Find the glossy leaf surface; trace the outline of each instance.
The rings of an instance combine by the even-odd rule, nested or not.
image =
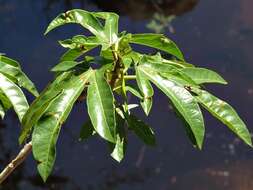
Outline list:
[[[33,133],[32,139],[33,147],[33,153],[34,157],[38,162],[38,171],[45,182],[52,170],[54,163],[56,155],[56,144],[60,130],[61,126],[65,121],[69,114],[75,102],[82,92],[92,72],[91,70],[88,71],[78,76],[73,76],[66,81],[62,81],[61,86],[63,90],[61,94],[54,100],[38,122],[35,126]]]
[[[192,80],[198,84],[207,83],[214,83],[227,84],[227,82],[219,75],[215,72],[204,68],[185,68],[181,70],[183,71],[182,72],[189,76]]]
[[[130,40],[130,43],[133,43],[147,46],[161,50],[166,52],[176,57],[181,60],[185,60],[184,59],[183,55],[177,46],[174,42],[163,35],[159,34],[152,34],[146,33],[148,34],[133,34]]]
[[[115,110],[113,100],[114,102],[112,91],[109,85],[105,79],[102,72],[97,71],[93,71],[93,72],[89,80],[90,84],[88,87],[87,96],[87,102],[88,112],[93,125],[98,134],[103,138],[111,142],[115,142],[116,123],[115,118]]]
[[[143,95],[143,100],[141,101],[141,105],[146,115],[149,115],[149,113],[152,107],[152,97],[154,94],[154,92],[152,86],[149,81],[146,77],[146,76],[142,74],[143,73],[139,71],[138,67],[135,68],[136,72],[136,80],[139,88]]]
[[[182,86],[178,84],[174,81],[166,79],[160,76],[157,72],[150,70],[150,68],[143,66],[139,66],[139,68],[144,75],[150,80],[160,89],[167,95],[174,105],[180,114],[184,117],[186,121],[189,125],[195,137],[197,142],[198,148],[201,148],[203,143],[205,129],[204,124],[203,117],[200,109],[194,97]]]
[[[22,119],[27,110],[28,110],[29,106],[25,97],[23,93],[20,88],[4,75],[0,73],[0,90],[7,98],[12,105],[15,111],[18,116],[19,120],[22,121]]]
[[[196,98],[201,105],[206,109],[215,117],[218,119],[226,125],[247,144],[251,146],[252,146],[251,137],[251,136],[245,124],[244,123],[233,108],[227,103],[222,100],[221,100],[204,90],[197,89],[193,89],[193,91],[197,94]]]

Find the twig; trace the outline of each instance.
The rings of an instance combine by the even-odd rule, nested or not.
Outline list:
[[[30,142],[26,144],[16,157],[16,158],[11,161],[4,169],[0,174],[0,184],[2,184],[2,183],[15,169],[17,167],[24,161],[32,150],[32,143],[30,140]]]

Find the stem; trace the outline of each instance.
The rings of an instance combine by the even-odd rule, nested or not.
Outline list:
[[[127,75],[123,77],[125,78],[123,79],[130,80],[135,80],[136,79],[136,75]]]
[[[25,160],[32,150],[32,143],[30,140],[30,142],[26,144],[23,148],[18,154],[15,159],[12,160],[4,169],[0,174],[0,184],[2,184],[2,183],[15,169],[17,167]]]

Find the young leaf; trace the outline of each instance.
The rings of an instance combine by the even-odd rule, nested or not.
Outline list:
[[[152,97],[154,93],[152,86],[146,77],[146,76],[141,73],[138,69],[138,67],[135,68],[136,72],[136,78],[138,86],[144,97],[142,103],[141,101],[141,105],[146,115],[149,115],[149,113],[152,107]]]
[[[136,135],[146,144],[152,146],[154,146],[156,143],[155,136],[153,131],[150,127],[133,115],[130,115],[126,117],[129,128],[133,130]]]
[[[87,37],[82,35],[77,35],[72,38],[73,39],[62,40],[64,41],[59,41],[60,45],[64,47],[64,48],[68,48],[73,49],[80,48],[84,50],[86,49],[88,51],[96,47],[101,44],[100,43],[99,41],[95,36],[91,36]]]
[[[196,98],[198,102],[214,116],[226,125],[247,144],[250,146],[252,146],[251,136],[245,124],[244,123],[233,108],[227,103],[222,100],[221,100],[204,90],[197,89],[193,88],[193,92],[197,94]]]
[[[178,84],[174,81],[169,80],[162,77],[156,72],[145,66],[138,66],[140,71],[150,80],[169,97],[172,102],[181,115],[183,116],[191,128],[192,131],[197,141],[198,148],[202,149],[201,148],[203,143],[205,129],[204,124],[202,113],[194,97],[182,86]]]
[[[27,110],[28,110],[29,106],[25,97],[23,93],[20,88],[9,79],[7,77],[0,73],[0,91],[3,92],[3,93],[11,103],[15,111],[18,116],[19,120],[22,121],[22,119]]]
[[[61,126],[67,118],[74,104],[84,89],[87,82],[92,72],[91,70],[88,71],[78,76],[72,76],[69,80],[61,82],[61,86],[63,90],[61,94],[53,101],[47,110],[35,126],[32,137],[33,151],[34,158],[38,161],[38,171],[45,182],[52,170],[55,161],[56,153],[56,144],[60,130]]]
[[[198,84],[207,83],[214,83],[227,84],[227,82],[219,75],[215,72],[204,68],[185,68],[181,70],[181,71],[190,77],[194,82]]]
[[[116,127],[114,103],[113,102],[114,100],[111,88],[107,82],[104,77],[104,73],[97,70],[94,70],[89,80],[90,84],[88,87],[87,96],[87,102],[88,112],[93,125],[98,134],[103,138],[111,142],[115,143],[115,133]]]
[[[184,58],[182,53],[175,43],[163,35],[161,34],[133,34],[131,38],[130,39],[130,43],[133,43],[147,46],[161,50],[166,52],[174,56],[183,61],[184,61]]]
[[[96,17],[104,19],[105,21],[104,31],[106,35],[107,39],[109,39],[109,45],[113,44],[114,43],[118,40],[118,24],[119,16],[117,14],[108,12],[95,12],[92,14]]]

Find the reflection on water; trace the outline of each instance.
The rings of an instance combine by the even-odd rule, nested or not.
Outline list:
[[[150,31],[146,27],[155,14],[161,14],[165,16],[177,15],[172,24],[177,34],[172,34],[166,29],[167,35],[177,42],[185,53],[187,60],[199,66],[212,68],[223,75],[229,82],[229,86],[208,86],[214,93],[233,104],[252,131],[253,118],[251,114],[253,93],[252,78],[253,60],[252,47],[253,41],[252,0],[207,0],[203,1],[191,0],[124,0],[120,1],[112,0],[64,0],[36,1],[0,0],[0,51],[5,53],[21,62],[24,69],[41,90],[53,76],[48,71],[57,61],[63,51],[55,41],[67,38],[82,31],[80,27],[70,26],[55,31],[45,38],[43,33],[49,21],[60,12],[72,8],[84,8],[90,10],[114,11],[123,15],[120,21],[120,29],[135,33]],[[61,189],[77,190],[81,189],[96,190],[129,190],[141,189],[176,190],[223,190],[227,188],[234,190],[248,190],[253,188],[250,182],[252,159],[252,151],[232,135],[228,130],[209,115],[205,114],[206,118],[207,133],[205,146],[203,151],[198,151],[192,148],[185,135],[180,122],[174,116],[167,103],[167,99],[157,92],[151,117],[146,120],[154,129],[157,136],[158,146],[154,148],[143,147],[143,144],[131,135],[127,155],[124,161],[120,164],[115,163],[110,157],[107,152],[105,143],[98,139],[94,138],[85,143],[79,143],[77,139],[81,124],[88,118],[82,104],[77,105],[63,129],[58,144],[58,153],[55,169],[47,184],[43,184],[40,178],[36,175],[36,165],[31,157],[9,178],[1,189],[14,190],[55,190]],[[17,142],[19,126],[12,112],[9,112],[5,125],[0,124],[0,168],[4,166],[19,149]],[[246,162],[237,160],[250,160]]]

